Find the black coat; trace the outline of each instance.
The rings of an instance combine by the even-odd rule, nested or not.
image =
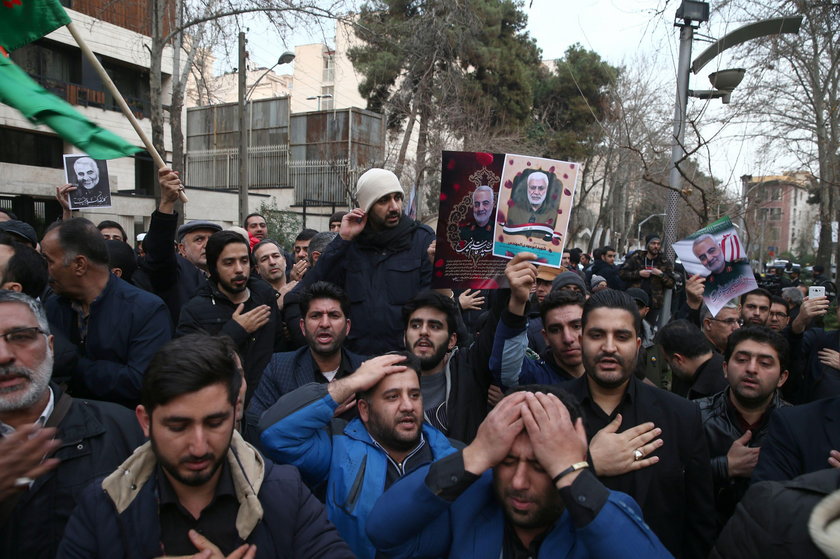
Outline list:
[[[633,472],[634,491],[631,495],[641,507],[645,521],[662,542],[677,559],[705,558],[713,542],[715,531],[712,477],[707,444],[703,433],[699,409],[696,404],[663,390],[646,384],[632,376],[630,382],[635,384],[635,411],[638,423],[652,422],[663,431],[660,437],[665,444],[654,453],[660,459],[658,463]],[[586,375],[562,385],[579,401],[589,397]],[[582,406],[585,425],[590,422],[586,405]],[[634,426],[625,421],[618,431],[622,432]],[[590,441],[595,434],[587,425],[587,436]]]
[[[246,405],[257,386],[264,370],[275,351],[281,351],[283,343],[282,333],[279,323],[275,292],[269,284],[260,278],[250,276],[247,285],[251,297],[244,303],[243,314],[261,305],[268,305],[271,312],[268,323],[250,334],[231,317],[238,306],[221,293],[211,281],[206,282],[199,290],[198,294],[183,307],[176,332],[176,337],[192,333],[204,333],[212,335],[226,335],[234,341],[242,360],[247,384]]]
[[[827,557],[812,543],[808,525],[813,509],[823,498],[840,488],[840,470],[827,469],[801,476],[791,481],[779,482],[766,481],[753,485],[739,504],[734,515],[723,530],[709,559],[800,559],[819,559]]]
[[[729,476],[726,456],[733,442],[744,435],[744,431],[740,428],[727,403],[729,387],[713,396],[696,400],[700,407],[703,425],[710,452],[715,493],[715,504],[718,521],[718,529],[721,529],[733,513],[737,504],[745,494],[749,486],[749,478],[733,478]],[[768,427],[767,419],[753,431],[748,446],[753,448],[762,446]],[[764,418],[769,418],[776,408],[790,405],[781,400],[777,391],[771,404],[767,410]]]
[[[753,473],[752,482],[771,480],[789,480],[803,474],[827,468],[830,450],[840,450],[840,397],[833,397],[802,405],[779,409],[772,415],[767,435],[760,454],[758,463]]]
[[[54,558],[66,524],[83,490],[96,478],[111,473],[145,440],[134,413],[123,407],[112,403],[73,399],[69,410],[58,426],[57,438],[62,442],[54,456],[61,461],[56,468],[38,478],[27,492],[23,493],[5,524],[0,527],[0,559],[50,559]],[[53,385],[56,404],[62,395],[60,389]]]

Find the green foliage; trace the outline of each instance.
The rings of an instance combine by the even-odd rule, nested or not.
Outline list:
[[[262,201],[256,211],[262,215],[266,221],[268,232],[268,238],[272,239],[278,242],[287,250],[291,250],[295,238],[303,230],[302,217],[292,212],[280,210],[273,198],[270,205]]]

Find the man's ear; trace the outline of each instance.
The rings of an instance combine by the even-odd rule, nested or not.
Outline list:
[[[85,256],[81,255],[76,255],[73,259],[71,263],[73,273],[77,276],[81,276],[85,274],[89,266],[88,260]]]
[[[450,351],[457,345],[458,337],[457,333],[452,333],[449,338],[448,347]]]
[[[304,318],[301,318],[299,321],[299,325],[302,335],[305,337],[306,334],[304,325],[305,323]]]
[[[19,283],[10,281],[0,285],[0,289],[6,290],[13,291],[20,293],[22,292],[22,285]]]
[[[727,363],[725,359],[722,363],[722,369],[724,374],[724,378],[727,378],[728,380],[728,372]]]
[[[121,278],[122,278],[122,276],[123,272],[121,268],[115,268],[117,267],[113,268],[112,267],[111,271],[116,277]]]
[[[135,410],[137,420],[146,438],[150,438],[150,416],[143,405],[138,405]]]
[[[789,378],[789,371],[787,370],[782,370],[777,384],[777,388],[781,388]]]
[[[348,319],[346,319],[345,333],[345,336],[349,335],[349,334],[351,327],[351,321],[348,317]]]
[[[370,417],[369,410],[369,403],[365,400],[361,399],[357,399],[356,405],[359,415],[360,420],[366,425]]]

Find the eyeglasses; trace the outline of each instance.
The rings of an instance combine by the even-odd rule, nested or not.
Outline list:
[[[3,334],[0,334],[0,338],[4,340],[6,344],[15,347],[27,347],[36,341],[39,335],[47,335],[47,332],[38,327],[28,327],[26,328],[19,328],[13,329]]]
[[[786,313],[782,312],[770,312],[769,315],[772,318],[780,319],[787,318],[790,316]]]
[[[711,318],[711,320],[723,323],[730,327],[737,325],[742,326],[744,322],[742,320],[734,318],[722,319]]]

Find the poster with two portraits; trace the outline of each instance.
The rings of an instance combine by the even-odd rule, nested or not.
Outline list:
[[[520,155],[444,151],[442,158],[441,188],[433,284],[434,288],[468,289],[494,289],[507,286],[503,271],[508,260],[521,251],[536,253],[538,265],[559,268],[580,166],[580,164]]]

